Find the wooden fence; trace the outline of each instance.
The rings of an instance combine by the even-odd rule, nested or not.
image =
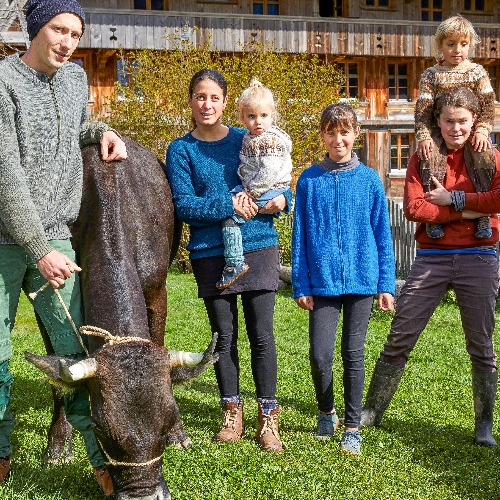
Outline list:
[[[411,221],[406,220],[401,205],[393,200],[389,199],[387,201],[388,205],[393,243],[395,256],[396,270],[396,276],[400,279],[405,279],[408,275],[416,253],[416,246],[414,234],[416,223]]]

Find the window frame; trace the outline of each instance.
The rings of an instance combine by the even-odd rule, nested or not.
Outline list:
[[[143,10],[160,12],[167,11],[168,9],[168,0],[163,0],[163,8],[162,10],[158,9],[153,9],[151,8],[151,4],[152,0],[145,0],[146,4],[146,9],[139,9],[134,6],[136,5],[133,6],[133,10]]]
[[[252,1],[251,7],[252,9],[252,14],[255,15],[280,15],[281,11],[281,1],[279,0],[259,0],[255,1]],[[263,14],[258,14],[254,13],[254,6],[257,5],[262,5],[263,10]],[[277,6],[278,12],[277,14],[269,14],[268,11],[268,7],[271,6]]]
[[[321,2],[319,3],[319,7],[320,17],[325,18],[342,18],[346,17],[346,1],[344,0],[334,0],[331,2],[332,14],[333,15],[329,16],[321,15]],[[340,14],[338,14],[339,9],[340,10]]]
[[[374,1],[374,5],[367,5],[367,0],[366,0],[362,3],[361,8],[362,10],[377,11],[396,11],[398,7],[394,7],[394,0],[388,0],[388,5],[386,6],[380,6],[379,4],[379,0],[372,0]]]
[[[472,4],[474,4],[471,9],[467,9],[465,5],[466,0],[462,0],[462,12],[467,14],[484,15],[492,15],[493,13],[493,4],[492,0],[483,0],[484,2],[484,8],[483,10],[479,10],[475,8],[475,6],[476,0],[470,0]]]
[[[390,131],[389,148],[389,161],[388,172],[391,173],[405,171],[407,163],[416,149],[415,133],[412,131]],[[401,140],[402,136],[408,136],[408,144],[402,144]],[[407,157],[402,155],[403,148],[407,148]],[[393,137],[397,137],[396,145],[393,145],[392,141]],[[392,167],[393,159],[395,159],[397,167],[395,168]],[[396,155],[393,155],[393,151],[396,151]]]
[[[395,63],[387,62],[387,78],[388,100],[391,101],[395,101],[402,100],[407,101],[411,98],[410,89],[410,79],[409,75],[410,69],[410,64],[402,62]],[[400,97],[400,81],[403,76],[406,78],[406,97]],[[395,71],[393,76],[394,78],[395,86],[393,87],[390,86],[390,81],[391,75],[390,70],[390,66],[395,66]],[[399,75],[399,66],[406,66],[406,75]],[[395,97],[391,97],[391,89],[394,88]]]
[[[338,64],[345,75],[344,91],[346,98],[354,98],[359,99],[360,89],[359,90],[360,74],[360,66],[358,62],[350,61],[346,61]],[[356,70],[355,79],[356,77],[357,83],[355,89],[355,95],[351,95],[350,90],[354,88],[354,86],[351,87],[350,83],[350,78],[351,74],[349,71],[349,66],[355,66]]]
[[[441,0],[441,8],[434,8],[434,0],[428,0],[429,6],[428,8],[424,8],[422,5],[422,0],[420,0],[420,17],[422,21],[427,22],[442,22],[444,19],[444,0]],[[434,12],[438,12],[441,13],[441,19],[434,19],[434,15],[433,17]],[[425,21],[422,17],[423,12],[428,12],[429,14],[429,18]]]

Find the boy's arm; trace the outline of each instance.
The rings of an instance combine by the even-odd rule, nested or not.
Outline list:
[[[485,69],[481,66],[480,77],[477,83],[477,90],[476,95],[478,95],[480,103],[480,111],[479,115],[476,119],[475,132],[483,134],[487,137],[491,134],[494,118],[494,108],[495,94],[488,75]]]
[[[433,119],[433,108],[435,95],[434,72],[428,69],[422,74],[419,85],[419,93],[416,101],[415,110],[415,127],[416,133],[415,135],[417,142],[431,139],[431,134]]]

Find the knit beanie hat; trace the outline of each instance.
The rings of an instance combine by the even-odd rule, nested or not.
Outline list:
[[[78,16],[82,22],[82,35],[85,28],[85,17],[84,10],[76,0],[30,0],[27,7],[26,13],[27,29],[30,42],[34,38],[41,28],[55,16],[62,13],[72,13]]]

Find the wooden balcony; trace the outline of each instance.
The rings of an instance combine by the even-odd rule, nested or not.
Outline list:
[[[432,57],[432,38],[438,23],[429,23],[406,21],[396,24],[392,21],[351,19],[329,19],[313,17],[264,16],[203,14],[174,12],[115,11],[95,10],[87,9],[87,29],[80,44],[80,48],[115,48],[120,46],[127,49],[140,48],[171,48],[165,34],[178,34],[197,45],[210,40],[214,49],[226,52],[239,52],[243,44],[254,40],[261,43],[274,41],[276,47],[288,52],[303,52],[349,56],[417,57],[421,58]],[[482,59],[500,58],[500,26],[495,24],[477,25],[477,31],[483,42],[476,49],[474,56]]]
[[[178,34],[196,45],[209,41],[214,49],[226,52],[239,52],[244,44],[254,40],[261,43],[273,41],[276,47],[287,52],[329,54],[336,56],[393,57],[432,58],[432,38],[438,23],[410,21],[365,20],[361,19],[246,15],[194,13],[186,12],[158,12],[127,10],[86,9],[86,31],[80,43],[80,48],[104,49],[171,48],[171,42],[165,38],[169,34]],[[500,24],[475,24],[482,41],[471,56],[482,59],[500,59]],[[7,43],[20,42],[20,33],[3,31],[2,35]]]

